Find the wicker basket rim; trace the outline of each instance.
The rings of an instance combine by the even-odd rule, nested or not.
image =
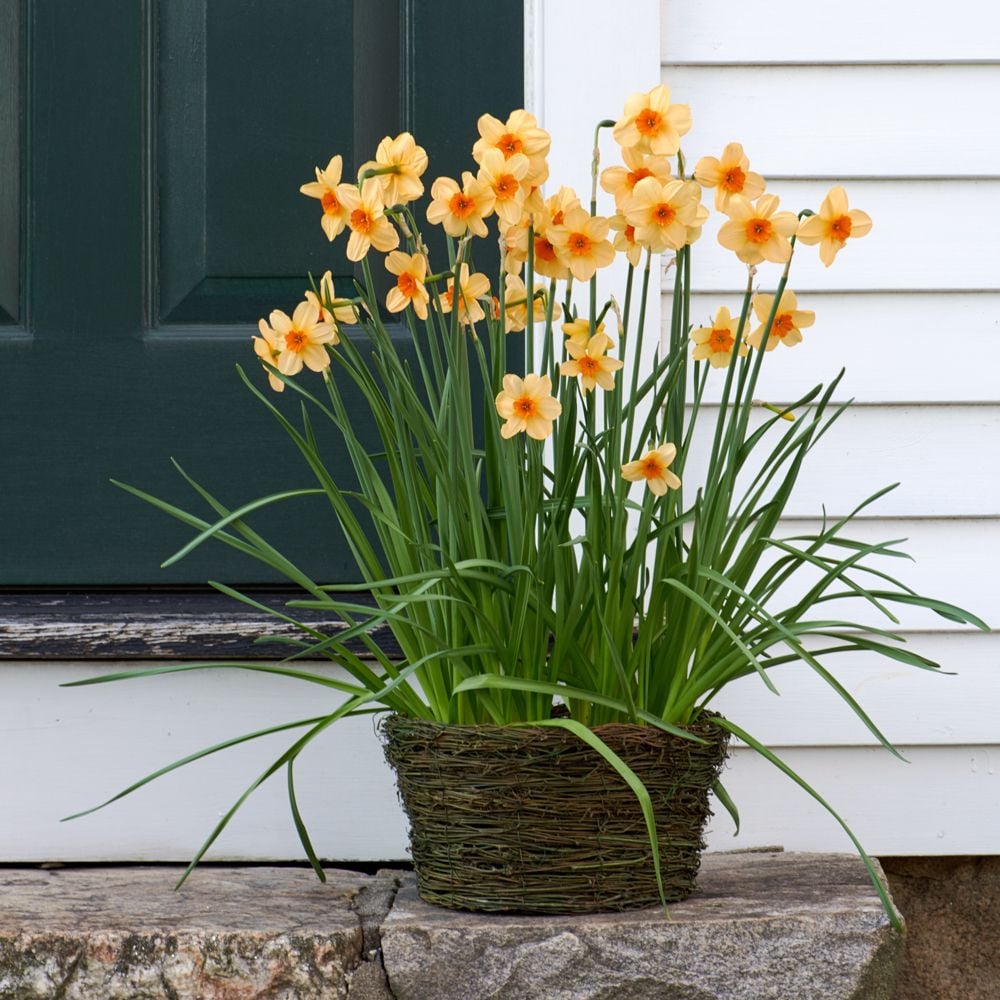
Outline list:
[[[544,726],[527,723],[504,725],[472,725],[445,723],[404,716],[397,713],[387,713],[378,721],[378,729],[383,732],[390,728],[444,732],[454,735],[467,735],[471,738],[501,735],[508,739],[522,736],[527,739],[564,740],[579,740],[573,733],[560,727]],[[681,738],[653,725],[637,723],[616,723],[601,724],[590,729],[595,735],[627,739],[647,738],[651,736],[668,740]],[[694,723],[676,727],[697,736],[706,735],[717,738],[724,732],[728,737],[728,731],[719,726],[715,720],[722,718],[720,713],[704,711]]]

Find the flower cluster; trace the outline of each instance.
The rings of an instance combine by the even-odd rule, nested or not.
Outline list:
[[[777,293],[755,293],[739,316],[720,305],[709,325],[690,327],[693,360],[720,369],[755,353],[798,344],[816,318],[785,285],[796,241],[819,246],[820,259],[828,267],[848,241],[868,233],[871,218],[850,206],[843,188],[833,187],[817,211],[784,211],[737,141],[727,144],[719,157],[703,156],[687,177],[680,143],[693,127],[690,107],[672,102],[666,85],[627,98],[621,118],[609,123],[623,161],[598,173],[595,149],[594,182],[613,198],[614,212],[606,216],[586,207],[573,189],[563,186],[545,198],[542,187],[549,175],[550,136],[527,110],[515,110],[505,121],[483,114],[471,153],[476,170],[434,180],[424,217],[452,240],[454,262],[448,271],[433,275],[411,204],[422,197],[428,156],[409,133],[383,138],[373,159],[361,165],[355,182],[343,182],[343,158],[335,155],[300,191],[321,202],[321,226],[329,241],[348,231],[347,259],[364,262],[372,249],[386,254],[384,266],[396,280],[385,299],[385,309],[429,322],[430,309],[474,333],[477,322],[501,322],[505,335],[564,318],[564,359],[550,375],[504,375],[494,403],[503,439],[523,432],[536,441],[548,438],[563,407],[554,391],[553,378],[575,379],[583,400],[597,389],[612,394],[623,360],[609,354],[615,345],[600,316],[580,317],[570,305],[572,282],[590,282],[621,253],[633,269],[654,254],[676,254],[699,239],[711,212],[702,202],[702,191],[714,190],[714,208],[725,216],[717,241],[748,267],[751,282],[762,263],[785,265]],[[342,325],[356,322],[371,304],[336,297],[329,271],[289,317],[278,310],[262,321],[253,347],[267,368],[271,386],[277,391],[304,366],[319,372],[330,366],[329,350],[339,345]],[[620,467],[626,482],[644,481],[658,497],[681,482],[668,468],[677,453],[674,443],[650,441],[651,449]],[[494,297],[487,277],[472,268],[468,242],[488,235],[487,221],[495,216],[501,244],[503,289]],[[557,282],[566,282],[565,308],[558,303]]]

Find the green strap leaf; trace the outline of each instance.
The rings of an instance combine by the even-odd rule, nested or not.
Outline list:
[[[302,488],[269,495],[250,502],[232,511],[208,527],[171,556],[161,563],[161,568],[167,568],[179,561],[205,541],[218,534],[222,529],[246,516],[254,511],[288,499],[314,495],[325,495],[327,491],[316,488]]]
[[[734,802],[720,780],[717,779],[712,786],[712,790],[720,803],[727,811],[734,823],[735,827],[733,837],[738,836],[740,828],[740,818],[738,810]]]
[[[287,785],[290,809],[297,834],[312,868],[321,882],[326,882],[326,876],[313,848],[308,832],[300,813],[295,792],[293,770],[294,760],[289,760],[287,766]]]
[[[314,725],[322,721],[325,717],[321,716],[297,721],[267,728],[227,740],[196,752],[169,764],[145,776],[102,803],[89,809],[65,817],[60,821],[65,822],[91,814],[123,798],[159,777],[179,768],[222,750],[265,736],[295,728],[300,728]]]
[[[662,581],[666,586],[673,587],[682,593],[691,601],[696,604],[709,615],[744,655],[749,663],[753,665],[758,674],[772,693],[778,695],[778,690],[768,676],[756,655],[707,601],[697,593],[678,580],[671,578],[666,578]]]
[[[222,669],[235,669],[279,675],[328,687],[352,695],[356,695],[364,692],[364,688],[324,676],[265,663],[232,661],[211,661],[200,663],[170,664],[162,666],[118,672],[64,683],[60,687],[81,687],[139,678],[192,671]]]

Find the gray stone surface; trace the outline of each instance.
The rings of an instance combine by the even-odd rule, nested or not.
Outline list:
[[[165,867],[0,870],[0,1000],[219,1000],[344,998],[348,1000],[613,1000],[889,1000],[902,937],[892,931],[860,863],[854,856],[771,854],[706,855],[696,897],[663,910],[556,918],[464,914],[421,903],[410,875],[385,870],[372,877],[332,869],[324,886],[306,868],[200,868],[180,892],[171,890],[178,870]]]
[[[381,953],[381,926],[392,906],[401,881],[401,872],[381,869],[370,882],[364,886],[353,901],[353,908],[360,922],[363,938],[363,962],[349,974],[348,983],[350,1000],[393,1000],[388,984]]]
[[[421,903],[410,879],[405,879],[382,929],[382,949],[390,987],[397,1000],[636,1000],[891,1000],[903,937],[892,929],[860,861],[852,855],[744,854],[705,856],[696,896],[668,908],[581,917],[548,918],[462,914]]]
[[[5,1000],[189,1000],[210,1000],[347,998],[349,975],[363,963],[363,931],[351,904],[368,880],[354,873],[331,871],[324,886],[310,870],[291,868],[200,868],[180,892],[173,891],[177,870],[137,867],[0,871],[0,999]]]

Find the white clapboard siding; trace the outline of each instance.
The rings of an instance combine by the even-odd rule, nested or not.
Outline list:
[[[982,0],[954,0],[945,8],[921,11],[914,6],[897,3],[873,3],[868,0],[844,0],[804,3],[800,0],[771,0],[753,16],[742,16],[730,0],[666,0],[661,17],[662,54],[664,63],[736,63],[740,64],[803,63],[997,61],[1000,18],[997,7]]]
[[[758,19],[737,18],[722,0],[664,0],[661,6],[662,76],[675,100],[692,105],[694,126],[684,145],[688,163],[739,140],[786,210],[816,209],[831,185],[842,180],[853,207],[868,211],[874,223],[870,236],[849,243],[829,270],[820,264],[815,247],[798,246],[788,285],[818,317],[801,347],[769,354],[757,396],[787,402],[803,388],[848,369],[837,397],[860,402],[812,455],[794,502],[795,513],[824,498],[830,511],[881,482],[902,481],[901,489],[851,527],[851,535],[866,542],[909,536],[903,547],[917,561],[885,560],[883,567],[919,591],[970,608],[995,626],[1000,620],[1000,589],[992,569],[1000,552],[1000,478],[993,480],[1000,444],[986,428],[1000,426],[1000,378],[993,360],[1000,324],[1000,264],[993,231],[1000,213],[1000,142],[984,110],[985,96],[1000,91],[999,9],[975,0],[956,0],[942,17],[915,18],[901,1],[809,4],[775,0]],[[746,728],[770,743],[843,814],[871,852],[887,854],[1000,854],[1000,807],[999,636],[959,630],[933,613],[899,608],[899,617],[913,647],[942,662],[956,677],[918,673],[860,656],[837,674],[913,763],[904,766],[873,745],[872,735],[831,696],[822,698],[815,675],[799,666],[775,673],[783,697],[775,698],[751,677],[717,699],[720,710],[756,720]],[[708,840],[713,849],[777,844],[800,850],[849,850],[849,840],[816,803],[744,747],[726,770],[725,784],[741,807],[744,829],[736,840],[720,810]],[[722,304],[738,311],[746,270],[716,243],[721,218],[713,217],[694,249],[694,321],[701,325]],[[764,263],[755,277],[758,290],[774,290],[781,267]],[[834,601],[822,611],[876,623]],[[670,315],[669,281],[664,283],[662,315]],[[716,400],[722,380],[714,380],[707,397]]]
[[[865,210],[873,219],[873,229],[863,238],[849,241],[828,269],[819,260],[817,246],[797,245],[788,283],[794,291],[875,292],[894,290],[919,292],[1000,290],[1000,257],[993,249],[1000,208],[1000,180],[853,180],[845,184],[851,207]],[[717,242],[718,229],[727,218],[713,211],[692,254],[692,278],[696,290],[742,292],[746,284],[746,266]],[[781,198],[779,210],[818,209],[832,182],[797,180],[776,182],[772,191]],[[759,267],[756,282],[762,290],[774,289],[781,274],[781,266],[765,262]]]
[[[868,511],[869,516],[887,517],[1000,516],[1000,463],[990,459],[1000,455],[1000,408],[987,406],[849,407],[812,449],[802,467],[785,514],[798,517],[821,517],[824,506],[829,515],[846,515],[870,495],[893,482],[901,484]],[[702,409],[685,472],[691,487],[703,482],[714,431],[716,406]],[[772,425],[770,441],[776,444],[791,426],[783,420]],[[751,460],[736,484],[748,484],[759,465],[759,460]],[[760,408],[753,413],[750,430],[774,415]]]
[[[853,696],[892,743],[901,746],[933,746],[960,742],[988,744],[997,740],[996,706],[1000,703],[1000,655],[993,635],[968,630],[964,632],[908,633],[906,648],[941,664],[941,671],[930,671],[905,665],[870,652],[836,654],[823,658],[823,663]],[[774,668],[768,673],[781,695],[776,697],[755,674],[731,685],[715,699],[712,706],[772,748],[795,746],[877,746],[879,742],[854,713],[807,664],[799,663]]]
[[[57,689],[56,684],[121,668],[125,665],[66,663],[6,663],[4,700],[0,705],[0,749],[5,759],[19,762],[3,776],[4,809],[0,824],[0,854],[6,862],[133,860],[187,860],[242,791],[295,737],[289,733],[236,747],[161,779],[103,811],[65,824],[59,817],[92,806],[148,772],[222,738],[287,720],[314,716],[337,697],[308,684],[220,670],[192,677],[173,676],[74,690]],[[887,665],[857,663],[839,673],[898,741],[910,765],[872,748],[867,733],[858,734],[859,747],[795,748],[794,741],[842,743],[834,731],[856,732],[852,717],[804,679],[780,676],[780,700],[745,685],[739,704],[725,707],[749,732],[770,739],[858,829],[867,847],[875,853],[973,854],[999,850],[1000,800],[992,766],[1000,761],[1000,749],[986,747],[999,670],[977,636],[912,636],[914,648],[969,664],[959,677],[929,676]],[[406,852],[406,825],[370,719],[340,722],[305,751],[295,772],[300,806],[321,857],[343,860],[403,858]],[[735,842],[723,811],[717,808],[710,843],[713,849],[780,843],[790,849],[850,850],[838,828],[791,783],[745,750],[736,750],[724,782],[741,807],[745,832]],[[278,774],[250,799],[208,856],[219,859],[303,858],[287,809],[284,774]],[[975,746],[933,746],[955,742],[956,732]],[[883,718],[896,700],[894,720]]]
[[[781,752],[780,756],[812,785],[850,826],[868,852],[874,855],[987,855],[1000,853],[1000,746],[971,744],[953,746],[901,748],[910,762],[904,764],[884,750],[865,747],[797,748]],[[835,820],[804,791],[751,750],[737,750],[722,776],[723,783],[741,811],[741,832],[734,838],[733,825],[723,807],[716,805],[707,838],[710,851],[776,845],[799,851],[853,851],[852,844]]]
[[[855,520],[844,530],[844,537],[869,545],[900,540],[893,548],[911,557],[867,556],[864,564],[886,573],[923,595],[944,600],[980,616],[992,629],[1000,629],[1000,589],[993,586],[986,572],[1000,560],[1000,519],[925,519]],[[959,629],[972,635],[975,630],[955,624],[932,611],[895,603],[890,608],[900,623],[895,625],[866,601],[853,597],[848,600],[832,600],[818,605],[812,618],[847,620],[871,627],[938,632]],[[807,566],[777,592],[768,609],[774,611],[794,606],[807,588],[818,582],[819,571]],[[773,536],[803,548],[808,542],[792,541],[799,536],[813,536],[821,530],[821,521],[804,520],[780,522]],[[873,589],[882,589],[884,581],[856,571],[855,578]],[[839,549],[827,549],[827,554],[843,557],[849,554]],[[997,659],[1000,663],[1000,645],[996,645]],[[844,590],[838,586],[831,593]]]
[[[99,813],[63,824],[60,817],[95,805],[151,771],[221,740],[287,721],[313,717],[339,704],[339,694],[314,685],[246,672],[218,670],[196,676],[176,675],[82,689],[58,689],[59,683],[122,669],[125,664],[22,663],[4,664],[4,698],[0,704],[0,752],[5,760],[19,762],[3,774],[4,809],[0,819],[0,856],[4,861],[109,860],[182,860],[191,856],[218,820],[255,778],[304,731],[295,730],[236,747],[173,773]],[[369,717],[345,720],[320,737],[301,757],[295,773],[300,807],[322,856],[346,859],[390,859],[404,856],[405,824]],[[212,856],[239,859],[304,857],[287,809],[286,775],[282,770],[245,804]]]
[[[816,312],[815,326],[803,331],[804,342],[791,350],[779,345],[768,356],[762,368],[758,396],[769,401],[794,400],[808,387],[829,381],[845,366],[847,370],[835,399],[853,398],[859,403],[1000,403],[1000,364],[970,362],[970,358],[988,359],[1000,343],[1000,294],[931,294],[913,293],[846,295],[826,293],[800,295],[799,307]],[[720,305],[726,305],[738,317],[742,298],[733,294],[700,294],[693,297],[690,317],[696,325],[708,325]],[[705,399],[719,399],[725,372],[716,372],[707,384]],[[965,410],[958,412],[926,411],[931,420],[945,422],[971,415]],[[665,294],[662,313],[670,321],[670,297]],[[760,323],[751,312],[752,330]]]
[[[768,177],[1000,176],[1000,133],[983,127],[983,109],[977,94],[1000,93],[1000,62],[996,65],[896,66],[802,66],[664,67],[663,82],[669,87],[672,100],[692,106],[693,128],[684,141],[685,155],[692,164],[702,155],[719,156],[727,142],[740,141],[754,169]]]

